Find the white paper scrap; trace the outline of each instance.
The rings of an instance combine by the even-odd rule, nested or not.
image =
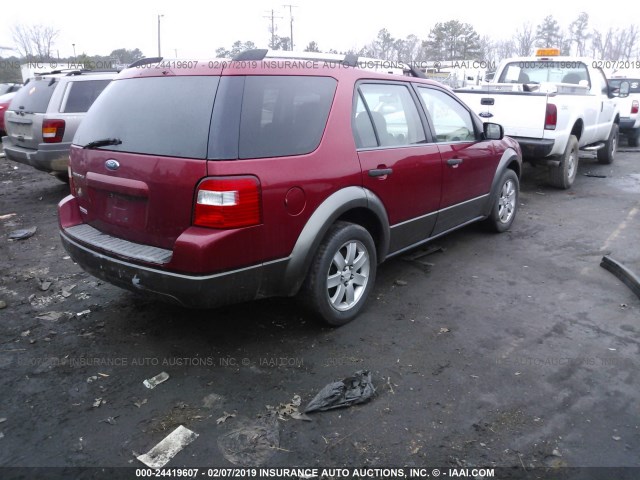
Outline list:
[[[138,456],[137,459],[146,465],[151,468],[162,468],[178,453],[186,446],[193,442],[199,435],[181,425],[149,451],[148,453]]]

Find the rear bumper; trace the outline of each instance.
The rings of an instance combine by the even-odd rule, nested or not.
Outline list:
[[[263,290],[262,285],[268,286],[281,279],[287,263],[286,259],[262,264],[232,271],[200,276],[171,272],[157,268],[133,263],[95,250],[76,241],[61,228],[60,234],[63,245],[73,260],[86,271],[96,277],[127,290],[163,301],[191,308],[212,308],[256,299],[274,294],[269,288]]]
[[[636,129],[640,128],[640,121],[638,121],[638,119],[626,117],[621,117],[620,120],[619,124],[620,130],[626,133],[627,132],[633,130],[631,129]]]
[[[60,173],[66,173],[69,162],[69,156],[70,144],[39,144],[37,150],[18,146],[12,143],[9,137],[2,137],[2,145],[6,156],[9,160],[33,167],[42,171]]]
[[[552,139],[537,139],[521,137],[513,137],[519,144],[522,151],[523,159],[530,162],[542,161],[544,164],[545,157],[549,156],[553,150],[556,141]]]

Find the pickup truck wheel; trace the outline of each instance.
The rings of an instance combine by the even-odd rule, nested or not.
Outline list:
[[[497,186],[497,191],[494,197],[494,203],[490,215],[485,221],[485,225],[491,230],[500,233],[509,229],[514,221],[518,207],[519,197],[519,181],[517,175],[513,170],[507,169],[502,175]]]
[[[377,263],[377,256],[373,239],[367,230],[358,225],[346,222],[336,222],[327,233],[315,256],[301,293],[302,300],[325,322],[333,326],[343,325],[354,319],[362,309],[375,280]]]
[[[571,135],[568,140],[566,148],[559,165],[556,167],[550,166],[548,180],[550,184],[556,188],[567,189],[571,187],[576,177],[579,163],[579,150],[577,136]]]
[[[640,139],[640,128],[638,128],[632,130],[628,137],[628,145],[631,147],[637,147],[639,143]]]
[[[611,164],[614,160],[615,155],[617,150],[619,133],[619,128],[617,124],[613,124],[609,137],[604,147],[597,151],[597,155],[599,163],[604,164]]]

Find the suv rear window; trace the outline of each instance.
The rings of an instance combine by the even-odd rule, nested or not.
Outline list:
[[[85,80],[81,81],[69,82],[65,94],[63,101],[63,105],[60,111],[66,113],[79,113],[86,112],[100,94],[110,82],[110,80]]]
[[[104,92],[95,102],[90,112],[80,125],[72,143],[82,146],[97,140],[116,138],[121,140],[122,144],[106,147],[110,150],[165,156],[205,159],[213,103],[219,80],[218,76],[178,76],[174,77],[155,77],[115,80],[105,88]]]
[[[318,147],[323,134],[338,81],[328,77],[294,76],[230,76],[222,78],[214,109],[211,125],[209,152],[209,159],[243,159],[303,155],[311,152]]]
[[[21,88],[11,102],[9,110],[16,111],[21,111],[33,113],[45,113],[52,95],[57,85],[58,80],[54,78],[48,78],[43,78],[33,79],[22,88]]]

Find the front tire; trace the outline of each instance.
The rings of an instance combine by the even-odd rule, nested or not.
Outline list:
[[[507,169],[502,175],[497,186],[497,191],[495,195],[490,216],[485,220],[485,224],[490,230],[501,233],[509,229],[514,222],[518,208],[519,196],[519,182],[517,174],[513,170]]]
[[[577,137],[573,135],[570,136],[559,166],[555,167],[549,167],[549,184],[554,187],[562,189],[567,189],[571,187],[576,177],[579,163],[579,149]]]
[[[306,305],[326,323],[333,326],[341,326],[353,320],[362,310],[375,281],[377,265],[377,256],[374,242],[368,231],[359,225],[340,221],[333,225],[327,233],[315,256],[301,293]]]
[[[597,151],[597,155],[599,163],[604,164],[611,164],[614,160],[617,149],[619,136],[619,129],[618,125],[614,123],[611,130],[609,137],[606,143],[605,142],[605,147]]]

